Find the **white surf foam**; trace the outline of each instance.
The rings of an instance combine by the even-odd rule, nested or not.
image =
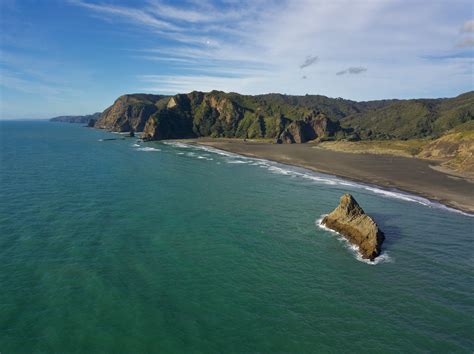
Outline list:
[[[143,148],[139,148],[135,149],[138,151],[151,152],[158,152],[162,150],[156,148],[150,147],[141,147]]]
[[[178,142],[168,142],[164,141],[163,144],[172,146],[180,148],[192,148],[192,145],[184,143]]]
[[[249,164],[253,166],[258,166],[264,168],[271,166],[267,163],[268,162],[262,161],[256,160],[258,161],[255,161]]]
[[[250,158],[240,155],[215,148],[207,146],[201,145],[191,145],[196,149],[201,150],[220,155],[222,156],[233,157],[241,159],[250,159]]]
[[[249,163],[247,161],[237,160],[226,160],[226,163],[231,164],[245,164]]]
[[[198,155],[197,157],[198,159],[202,159],[206,160],[211,161],[214,159],[207,156]]]
[[[321,176],[308,172],[308,173],[296,171],[290,168],[282,167],[275,165],[267,165],[268,170],[274,173],[278,174],[287,175],[293,177],[299,177],[321,183],[330,185],[334,185],[338,184],[338,180],[329,176],[325,177]]]
[[[386,190],[375,187],[367,186],[363,186],[364,189],[372,192],[378,194],[382,195],[386,197],[398,199],[407,201],[414,202],[424,205],[429,205],[431,202],[425,198],[419,197],[412,195],[405,194],[401,192],[393,191]]]
[[[328,214],[324,214],[315,222],[316,226],[327,232],[331,233],[336,236],[339,241],[343,243],[346,248],[351,252],[358,261],[365,263],[369,265],[376,265],[380,263],[386,263],[393,262],[393,260],[390,256],[387,251],[382,251],[381,254],[372,261],[367,259],[363,258],[358,246],[351,243],[343,236],[339,233],[329,228],[322,224],[322,219]]]
[[[140,147],[140,145],[135,143],[135,144],[130,145],[133,147]]]

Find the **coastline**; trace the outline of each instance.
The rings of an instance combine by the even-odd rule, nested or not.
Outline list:
[[[206,146],[249,157],[264,159],[292,166],[301,167],[315,172],[324,173],[356,182],[378,186],[388,189],[394,189],[419,196],[474,216],[474,184],[468,179],[453,175],[432,167],[434,162],[419,159],[388,155],[376,155],[341,152],[318,148],[310,144],[284,144],[280,145],[264,142],[246,141],[234,139],[214,139],[203,138],[199,139],[180,139],[176,141]]]

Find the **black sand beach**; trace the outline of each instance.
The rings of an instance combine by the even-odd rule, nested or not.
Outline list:
[[[312,144],[277,144],[231,139],[194,139],[188,141],[224,150],[242,155],[266,159],[282,163],[303,167],[314,171],[327,173],[357,181],[374,184],[388,188],[395,188],[422,196],[460,210],[470,213],[474,213],[474,184],[467,179],[432,168],[435,163],[431,161],[397,156],[368,154],[357,154],[333,151],[319,148]]]

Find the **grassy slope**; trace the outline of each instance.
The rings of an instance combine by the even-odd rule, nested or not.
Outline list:
[[[343,141],[330,141],[321,143],[317,146],[336,151],[355,153],[386,154],[409,157],[415,157],[421,152],[423,148],[430,140],[424,139],[413,139],[409,140],[373,140],[353,142]]]
[[[386,154],[409,157],[413,157],[441,161],[441,166],[465,175],[470,178],[474,178],[474,121],[470,120],[448,131],[440,137],[434,140],[426,138],[422,139],[400,140],[374,140],[354,142],[341,141],[329,142],[324,142],[318,145],[319,147],[326,148],[331,150],[355,153]]]
[[[424,145],[421,152],[417,156],[421,158],[432,159],[438,159],[443,161],[442,166],[465,174],[474,179],[474,121],[471,120],[445,133],[443,136]]]

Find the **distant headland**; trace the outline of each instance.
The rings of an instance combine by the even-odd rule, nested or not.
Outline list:
[[[93,126],[94,125],[96,120],[100,118],[101,112],[97,112],[89,115],[73,115],[59,116],[48,119],[52,122],[72,123],[85,124],[89,124],[92,120],[91,126]]]

